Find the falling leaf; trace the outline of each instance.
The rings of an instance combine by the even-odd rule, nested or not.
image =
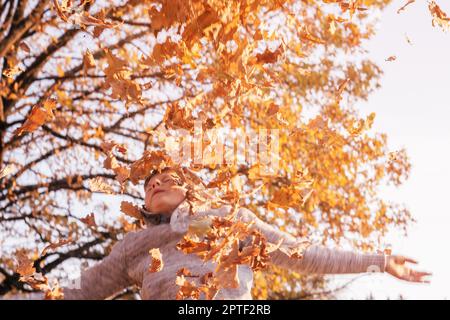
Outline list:
[[[267,116],[269,117],[275,115],[279,110],[279,106],[274,103],[272,103],[268,106],[267,111]]]
[[[194,299],[199,299],[200,295],[200,291],[198,287],[192,282],[188,281],[183,275],[176,277],[176,282],[174,283],[180,287],[178,293],[177,291],[176,299],[179,300],[191,298]]]
[[[19,44],[19,48],[28,53],[32,52],[31,51],[29,47],[26,42],[22,42]]]
[[[127,61],[116,56],[111,50],[105,49],[106,58],[108,63],[108,67],[103,70],[106,76],[105,83],[105,88],[111,88],[112,92],[111,96],[114,98],[119,98],[124,99],[128,101],[140,101],[142,94],[142,89],[140,85],[135,81],[131,79],[131,70],[127,65]]]
[[[70,236],[68,239],[61,239],[57,242],[56,243],[52,243],[45,247],[42,251],[40,255],[42,256],[50,250],[53,250],[64,245],[69,244],[74,242]],[[91,212],[93,224],[95,225],[93,214]]]
[[[3,72],[3,75],[8,78],[13,79],[15,75],[19,74],[22,70],[23,71],[19,66],[15,66],[15,67],[5,69]]]
[[[176,274],[177,276],[194,277],[198,277],[198,275],[193,275],[190,270],[186,269],[188,268],[182,267],[184,268],[179,269]]]
[[[437,25],[441,27],[444,31],[446,31],[450,29],[450,19],[445,12],[443,12],[441,8],[437,5],[435,1],[430,1],[428,5],[429,10],[432,15],[432,26],[434,27]]]
[[[33,107],[30,113],[22,126],[15,130],[14,134],[19,136],[26,132],[32,132],[41,126],[48,121],[54,119],[53,111],[56,106],[56,100],[52,99],[49,99],[40,104]]]
[[[92,68],[93,68],[97,65],[96,64],[95,60],[92,54],[89,50],[87,50],[84,55],[83,58],[83,65],[85,70]]]
[[[371,128],[373,124],[376,114],[372,112],[365,120],[363,119],[359,119],[359,121],[352,120],[348,129],[347,129],[350,134],[354,136],[356,136],[360,134],[365,130],[367,130]]]
[[[334,35],[336,31],[336,27],[334,19],[333,18],[330,22],[329,27],[329,32],[333,35]]]
[[[125,145],[121,144],[119,144],[111,140],[107,141],[105,141],[101,143],[101,148],[106,152],[111,152],[116,149],[119,152],[123,154],[126,154],[127,152],[127,148]]]
[[[415,0],[408,0],[402,7],[397,10],[397,14],[399,14],[406,9],[407,6],[415,2]]]
[[[346,80],[341,81],[338,87],[337,91],[335,95],[336,96],[336,100],[339,101],[342,99],[342,95],[348,84],[350,80],[349,78],[344,79]]]
[[[129,216],[137,219],[141,219],[142,217],[142,215],[138,207],[131,203],[127,201],[122,201],[120,210],[124,213]]]
[[[26,277],[33,275],[36,271],[34,267],[34,260],[30,259],[28,254],[25,250],[21,249],[16,252],[16,257],[18,265],[16,269],[16,272],[20,274],[21,276]]]
[[[88,12],[84,11],[81,13],[75,13],[72,17],[75,23],[83,27],[84,28],[87,26],[94,26],[104,28],[116,28],[124,24],[122,22],[118,23],[114,22],[107,22],[102,19],[97,18],[91,15]]]
[[[96,220],[95,222],[95,217],[94,213],[91,213],[86,216],[87,217],[81,218],[80,217],[80,221],[81,221],[90,227],[97,227]]]
[[[59,0],[53,0],[53,4],[57,14],[63,21],[68,22],[68,18],[65,12],[69,11],[69,7],[68,2],[71,0],[62,0],[62,2],[60,5]]]
[[[278,59],[280,56],[284,51],[284,47],[281,45],[274,51],[273,52],[268,49],[265,50],[262,54],[258,54],[256,55],[257,63],[274,63],[278,61]]]
[[[4,168],[0,170],[0,179],[1,179],[6,176],[13,172],[14,168],[15,168],[14,165],[10,164],[8,164],[8,165],[4,167]]]
[[[391,56],[387,58],[384,60],[390,62],[393,61],[394,61],[398,58],[395,56]]]
[[[408,44],[413,45],[413,44],[411,40],[408,36],[409,35],[405,34],[405,37]]]
[[[304,254],[306,250],[311,244],[311,242],[305,240],[305,241],[300,242],[295,245],[285,246],[281,246],[277,249],[287,255],[289,257],[295,259],[302,259]]]
[[[151,261],[150,265],[148,269],[148,272],[153,273],[161,271],[164,265],[162,259],[162,255],[159,249],[160,248],[154,248],[150,250],[149,253],[151,257]]]
[[[60,287],[58,282],[56,281],[55,281],[53,286],[49,286],[48,285],[47,290],[43,291],[45,292],[45,295],[44,299],[47,300],[62,300],[64,297],[63,288]]]
[[[192,219],[192,220],[189,225],[188,230],[189,233],[194,234],[199,237],[201,237],[205,235],[211,228],[212,224],[212,220],[208,217],[204,218],[198,219]]]
[[[110,194],[114,194],[114,192],[113,188],[102,179],[102,177],[97,177],[95,178],[89,179],[89,187],[92,192],[98,192]]]
[[[133,184],[137,184],[139,180],[144,179],[148,176],[148,174],[154,170],[161,170],[164,168],[173,164],[171,158],[165,152],[157,150],[159,151],[145,151],[143,156],[132,164],[130,168],[130,179]]]

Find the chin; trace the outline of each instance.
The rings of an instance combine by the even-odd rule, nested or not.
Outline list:
[[[160,195],[159,195],[153,206],[150,206],[151,212],[156,213],[168,213],[173,211],[179,205],[175,203],[174,204],[173,198],[168,195],[162,194]]]

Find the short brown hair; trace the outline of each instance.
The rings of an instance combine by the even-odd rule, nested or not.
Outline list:
[[[147,177],[144,182],[144,190],[145,190],[147,185],[151,178],[158,174],[166,172],[171,170],[176,171],[174,168],[170,167],[166,167],[160,170],[156,169],[153,169]]]

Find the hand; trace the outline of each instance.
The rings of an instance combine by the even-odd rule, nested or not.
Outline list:
[[[406,262],[417,264],[418,262],[410,258],[399,255],[390,255],[386,257],[387,259],[386,267],[385,271],[390,274],[399,279],[411,282],[430,283],[430,280],[423,280],[424,277],[432,275],[432,273],[414,270],[407,266]]]

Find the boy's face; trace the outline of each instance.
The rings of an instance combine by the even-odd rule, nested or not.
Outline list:
[[[169,170],[168,171],[157,174],[150,179],[145,187],[145,206],[151,213],[172,213],[186,197],[186,189],[177,183],[180,179],[174,170]]]

